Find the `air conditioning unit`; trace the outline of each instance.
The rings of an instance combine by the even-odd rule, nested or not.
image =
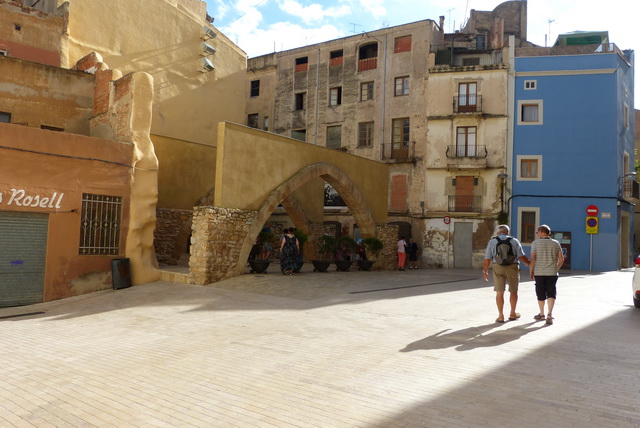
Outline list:
[[[202,69],[201,72],[209,72],[214,70],[215,68],[211,61],[209,59],[205,58],[201,58],[202,65]]]
[[[216,49],[212,46],[203,41],[202,43],[201,41],[201,46],[204,54],[207,55],[216,53]]]
[[[204,33],[203,38],[207,39],[211,39],[216,37],[217,36],[216,32],[212,29],[206,26],[203,26],[203,29]]]

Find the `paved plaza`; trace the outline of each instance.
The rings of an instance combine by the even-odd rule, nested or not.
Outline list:
[[[493,288],[481,279],[481,270],[423,270],[399,272],[306,272],[284,277],[272,266],[269,274],[249,274],[207,286],[157,282],[121,290],[108,290],[55,302],[0,310],[0,427],[531,427],[640,427],[640,309],[633,309],[630,286],[632,270],[602,273],[570,272],[560,278],[554,326],[532,320],[537,308],[532,281],[521,283],[519,309],[522,319],[497,325]]]

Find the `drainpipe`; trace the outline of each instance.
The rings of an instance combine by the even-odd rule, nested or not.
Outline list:
[[[319,113],[318,108],[319,110],[319,102],[318,98],[319,90],[319,81],[320,59],[320,50],[318,47],[317,51],[317,55],[316,78],[316,87],[315,96],[316,100],[315,111],[315,120],[314,141],[314,145],[317,145],[318,119]]]
[[[383,51],[384,52],[383,61],[383,74],[382,97],[381,120],[381,160],[385,159],[384,158],[385,136],[385,120],[386,108],[385,110],[386,102],[386,90],[387,60],[387,39],[388,35],[386,33],[385,35]]]
[[[506,173],[508,178],[505,182],[507,192],[512,194],[513,172],[514,140],[514,119],[515,97],[515,37],[510,34],[508,51],[509,59],[509,69],[507,79],[507,138],[505,144],[505,151]],[[511,197],[509,199],[507,210],[511,217],[512,212],[511,205]]]

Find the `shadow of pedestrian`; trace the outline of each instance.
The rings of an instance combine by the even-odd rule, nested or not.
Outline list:
[[[545,323],[535,328],[531,328],[536,322],[526,323],[516,327],[497,330],[488,334],[488,332],[501,325],[495,323],[444,333],[450,330],[448,329],[437,333],[409,344],[398,352],[411,352],[419,350],[432,350],[453,347],[458,351],[467,351],[480,347],[499,346],[518,339],[545,326]]]

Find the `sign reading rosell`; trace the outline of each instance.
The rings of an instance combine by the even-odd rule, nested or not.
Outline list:
[[[4,192],[0,191],[0,204],[4,204],[6,199],[6,206],[29,207],[36,208],[60,209],[64,193],[53,192],[53,195],[29,194],[26,190],[11,188],[11,194],[6,197],[4,196]]]

